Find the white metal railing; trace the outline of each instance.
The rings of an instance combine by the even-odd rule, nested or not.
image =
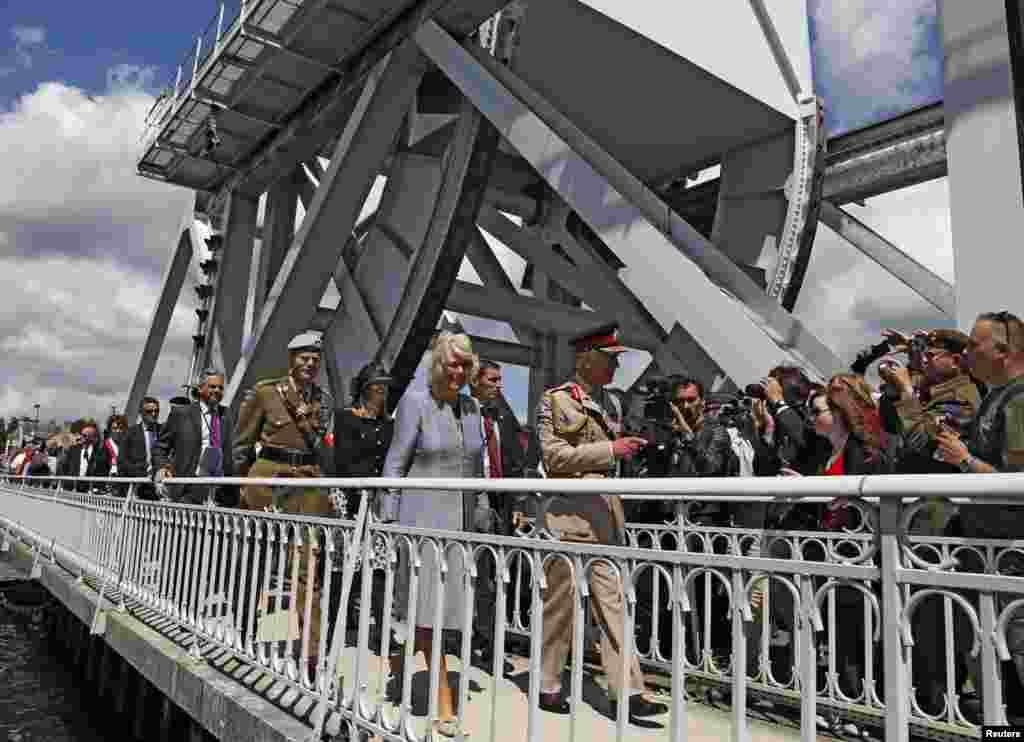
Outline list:
[[[146,117],[141,138],[141,151],[144,155],[156,139],[170,115],[183,97],[189,94],[197,81],[199,73],[211,58],[227,35],[247,19],[246,10],[251,11],[257,3],[244,0],[223,0],[217,4],[217,9],[205,27],[193,40],[177,66],[170,69],[174,77],[173,83],[168,79]]]
[[[147,480],[88,480],[93,485],[132,489],[128,497],[69,491],[87,480],[7,477],[0,485],[0,529],[5,543],[17,538],[34,546],[36,558],[64,566],[124,610],[170,622],[188,632],[188,646],[195,658],[223,649],[327,709],[321,717],[331,733],[343,727],[392,740],[426,738],[434,718],[443,651],[429,657],[427,713],[414,702],[412,642],[405,644],[404,677],[387,682],[387,659],[400,648],[391,637],[401,615],[407,625],[443,626],[441,613],[417,621],[415,597],[420,590],[464,594],[458,682],[458,726],[486,739],[542,739],[557,718],[538,708],[544,579],[535,579],[557,562],[568,565],[578,586],[597,562],[610,565],[625,590],[625,663],[636,656],[671,687],[666,733],[674,741],[687,737],[687,689],[696,683],[731,695],[734,740],[747,739],[747,700],[798,707],[802,738],[809,742],[830,719],[882,727],[887,740],[905,740],[909,729],[936,737],[978,737],[978,727],[963,693],[963,664],[980,697],[984,722],[1007,723],[1003,683],[1012,651],[1024,654],[1024,541],[966,540],[913,535],[907,527],[925,505],[918,495],[948,496],[952,503],[1024,504],[1024,475],[912,475],[879,477],[761,478],[650,480],[177,479],[172,484],[266,486],[277,492],[345,490],[463,490],[532,494],[538,523],[555,495],[621,494],[625,500],[659,500],[675,511],[665,525],[628,525],[628,547],[569,543],[536,526],[511,537],[408,527],[362,515],[363,520],[289,515],[137,500],[133,490]],[[767,531],[756,526],[726,527],[703,524],[691,513],[695,503],[717,501],[750,508],[826,501],[848,496],[861,516],[849,531]],[[591,634],[585,589],[576,591],[569,691],[572,709],[559,736],[577,739],[585,735],[584,668]],[[493,645],[487,692],[471,691],[472,635],[483,633]],[[510,701],[504,669],[514,659],[526,673],[526,691]],[[619,702],[615,736],[627,736],[627,705]],[[484,692],[486,713],[466,701]],[[104,613],[97,609],[94,631],[104,630]],[[527,648],[513,652],[516,635]]]

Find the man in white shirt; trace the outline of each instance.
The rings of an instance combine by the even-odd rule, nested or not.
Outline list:
[[[110,470],[110,462],[105,447],[99,443],[98,428],[97,422],[88,419],[83,425],[80,432],[80,444],[71,448],[65,457],[58,475],[76,477],[108,477]],[[103,488],[103,484],[97,483],[78,482],[74,487],[81,492]]]
[[[153,455],[154,477],[158,484],[171,473],[179,477],[212,477],[233,476],[234,470],[231,457],[234,424],[228,409],[220,404],[225,388],[225,376],[221,371],[209,370],[204,373],[203,380],[198,390],[199,400],[187,406],[174,408],[160,433]],[[221,497],[221,504],[234,505],[237,498],[233,490],[211,493],[211,487],[197,487],[187,486],[179,491],[168,493],[171,499],[196,504],[204,502],[207,496]]]

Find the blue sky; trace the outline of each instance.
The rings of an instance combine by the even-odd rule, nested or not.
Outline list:
[[[214,0],[177,0],[173,3],[133,0],[96,0],[88,2],[10,0],[0,4],[0,152],[4,152],[6,178],[0,179],[0,294],[6,303],[0,321],[0,415],[23,414],[38,400],[45,419],[107,413],[111,404],[123,404],[147,332],[164,267],[187,205],[187,193],[136,176],[137,141],[155,92],[174,78],[174,70],[218,9]],[[935,0],[808,0],[815,89],[825,99],[828,126],[837,134],[942,98],[942,59]],[[850,355],[894,318],[910,316],[925,323],[935,320],[898,286],[890,286],[871,264],[822,227],[797,314],[841,355]],[[914,193],[874,199],[859,216],[941,274],[951,277],[952,259],[948,241],[948,201],[943,180]],[[185,300],[177,308],[152,391],[163,400],[176,393],[185,373],[195,317]],[[525,388],[508,393],[519,413],[524,414]],[[525,374],[511,371],[512,376],[525,385]]]

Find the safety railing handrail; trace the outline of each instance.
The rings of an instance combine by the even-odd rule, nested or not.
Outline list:
[[[329,478],[181,477],[164,479],[164,483],[177,485],[291,487],[301,488],[371,490],[441,490],[525,494],[532,493],[578,495],[616,494],[626,498],[637,496],[655,496],[671,499],[699,498],[709,500],[716,498],[741,500],[748,497],[769,498],[773,501],[802,500],[811,497],[903,498],[928,496],[969,497],[991,501],[1005,498],[1011,501],[1024,500],[1024,473],[997,473],[989,474],[865,475],[861,476],[620,479],[571,479],[531,478],[523,479],[451,478]],[[136,484],[150,483],[151,479],[122,477],[114,478],[11,475],[1,475],[14,480],[21,479]]]
[[[1024,503],[1023,474],[627,480],[416,478],[168,478],[167,485],[264,487],[285,498],[287,489],[345,490],[364,494],[358,518],[238,509],[135,499],[148,478],[3,475],[0,485],[0,538],[16,535],[34,548],[35,562],[49,561],[92,581],[100,593],[92,632],[104,631],[103,594],[123,608],[146,607],[183,628],[193,657],[202,656],[201,646],[226,650],[315,699],[320,709],[393,740],[396,730],[360,705],[368,699],[332,687],[341,646],[356,650],[343,661],[355,688],[365,679],[371,653],[385,659],[399,601],[409,619],[417,592],[396,592],[398,581],[420,580],[421,590],[465,592],[467,603],[458,626],[475,626],[474,592],[490,588],[498,605],[482,619],[494,630],[495,684],[501,676],[505,637],[516,636],[530,645],[529,740],[541,739],[535,682],[540,669],[541,615],[547,567],[561,562],[582,575],[600,563],[619,576],[632,610],[625,612],[621,629],[638,640],[625,654],[671,676],[674,714],[684,714],[683,679],[732,688],[735,728],[745,725],[747,690],[791,703],[799,688],[816,688],[800,697],[803,739],[815,738],[815,708],[866,714],[895,737],[910,724],[965,738],[975,733],[955,700],[937,717],[925,712],[914,695],[913,642],[923,620],[946,634],[946,667],[973,646],[986,696],[984,718],[989,724],[1007,718],[999,701],[1000,662],[1008,660],[1013,612],[1024,605],[1024,580],[1010,561],[1022,552],[1020,540],[943,539],[913,532],[909,524],[933,496],[984,503]],[[625,500],[664,500],[676,518],[664,525],[625,523],[630,538],[618,545],[564,541],[540,526],[508,536],[367,520],[367,494],[397,489],[409,494],[441,490],[533,495],[538,524],[554,495],[621,495]],[[869,529],[807,531],[702,525],[688,515],[695,501],[807,503],[848,497]],[[333,631],[319,598],[298,597],[303,558],[321,570],[326,607],[332,584],[344,584],[337,606],[347,606],[354,573],[361,568],[356,617],[337,607]],[[774,657],[775,616],[791,634],[785,660]],[[932,595],[944,602],[947,617],[936,623],[918,608]],[[858,686],[839,685],[838,667],[859,663],[863,676]],[[580,703],[582,664],[572,650],[573,703]],[[575,625],[595,627],[583,600],[573,604]],[[371,607],[379,597],[380,623],[378,638],[370,639]],[[75,492],[73,484],[90,484],[128,497]],[[714,603],[724,598],[734,610],[722,623]],[[443,560],[448,577],[424,565],[427,559]],[[954,671],[946,671],[947,693],[956,693]],[[465,638],[459,661],[469,663],[469,640]],[[440,613],[422,618],[440,631]],[[441,670],[436,656],[428,661],[432,676]],[[626,717],[619,713],[619,738],[624,740]],[[385,578],[387,587],[371,584],[372,574]],[[718,637],[729,630],[731,651]],[[817,677],[820,661],[828,665],[823,680]]]

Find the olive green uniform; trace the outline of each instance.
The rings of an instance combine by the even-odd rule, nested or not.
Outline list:
[[[297,410],[304,404],[310,409],[304,420],[319,448],[323,446],[325,434],[330,431],[334,405],[330,395],[316,385],[307,385],[304,396],[298,392],[288,376],[258,382],[246,395],[241,403],[234,452],[235,467],[246,476],[254,478],[312,478],[323,476],[319,462],[318,451],[311,451],[301,430],[282,399],[282,393]],[[242,488],[241,508],[263,512],[271,504],[285,513],[318,516],[331,515],[332,507],[327,492],[318,489],[280,488],[250,486]],[[321,546],[315,543],[312,550],[313,568],[307,564],[307,548],[301,549],[298,583],[293,589],[293,604],[298,610],[300,625],[304,614],[306,587],[310,580],[314,580],[310,634],[310,655],[316,655],[319,647],[320,615],[320,587],[315,580],[315,572]],[[257,443],[260,447],[259,454],[252,462],[252,454]]]
[[[538,408],[537,426],[545,472],[548,478],[607,478],[616,476],[617,464],[611,443],[617,436],[617,423],[608,410],[616,411],[619,407],[609,394],[597,389],[592,397],[577,383],[569,382],[545,392]],[[640,691],[645,687],[635,651],[628,672],[628,679],[623,677],[621,653],[625,642],[634,640],[622,634],[625,603],[621,579],[605,561],[592,563],[587,573],[593,610],[602,630],[601,655],[612,699],[617,697],[618,689],[628,682],[628,688]],[[554,498],[547,511],[546,525],[564,541],[616,545],[626,544],[624,512],[621,499],[614,495],[566,495]],[[560,691],[562,672],[571,647],[574,618],[573,574],[563,559],[550,560],[545,573],[547,584],[543,612],[542,693]]]

